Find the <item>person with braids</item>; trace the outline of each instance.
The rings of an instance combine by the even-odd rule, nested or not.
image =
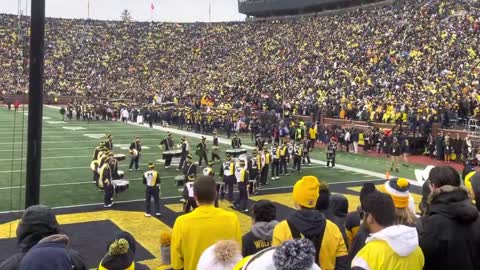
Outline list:
[[[134,238],[129,232],[122,231],[116,235],[114,241],[109,244],[108,248],[107,253],[102,259],[99,264],[98,270],[147,270],[150,268],[142,264],[135,262],[134,259],[136,247],[136,243]]]

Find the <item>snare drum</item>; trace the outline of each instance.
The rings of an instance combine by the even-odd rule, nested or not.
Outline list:
[[[179,150],[174,150],[164,151],[162,155],[162,158],[165,160],[167,158],[181,157],[182,151],[183,150],[177,149]]]
[[[126,159],[126,155],[124,154],[115,154],[114,157],[117,161],[122,161]]]
[[[129,181],[121,179],[119,180],[113,180],[111,181],[114,188],[114,192],[116,193],[120,193],[126,191],[129,187]]]

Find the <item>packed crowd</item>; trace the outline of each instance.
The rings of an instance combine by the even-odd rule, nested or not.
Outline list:
[[[472,170],[463,181],[456,169],[446,166],[432,168],[427,174],[418,214],[410,190],[409,181],[403,178],[387,180],[380,190],[372,183],[365,183],[360,192],[360,205],[357,210],[348,213],[348,199],[342,194],[331,194],[327,184],[312,176],[303,176],[293,187],[292,195],[295,211],[284,220],[277,221],[276,205],[269,200],[260,200],[252,205],[252,229],[242,237],[239,220],[236,214],[214,206],[217,194],[215,179],[209,176],[199,176],[193,184],[194,199],[199,206],[191,212],[176,218],[171,236],[162,234],[160,242],[163,263],[171,264],[171,269],[200,270],[304,270],[313,269],[394,270],[449,269],[480,270],[480,212],[480,174]],[[25,211],[17,231],[19,252],[0,264],[0,269],[47,270],[87,269],[80,254],[70,248],[68,236],[60,234],[60,227],[53,213],[48,207],[39,205],[30,207]],[[98,264],[98,269],[149,269],[144,265],[135,261],[136,241],[129,232],[120,232],[113,236],[105,255]]]
[[[46,28],[45,89],[49,95],[76,95],[141,101],[155,99],[193,105],[200,99],[216,107],[239,108],[248,106],[253,109],[283,111],[295,114],[306,114],[322,109],[328,116],[379,121],[394,121],[400,117],[412,118],[427,121],[431,118],[447,125],[453,120],[479,114],[478,102],[480,14],[478,1],[438,1],[400,0],[390,6],[333,15],[248,23],[204,23],[186,24],[48,19]],[[2,60],[0,90],[4,93],[25,92],[27,85],[26,63],[20,55],[23,50],[15,43],[21,39],[16,33],[17,16],[0,15],[0,53]]]

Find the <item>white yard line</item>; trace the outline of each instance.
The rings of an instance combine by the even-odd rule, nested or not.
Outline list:
[[[90,140],[86,140],[80,141],[82,140],[66,141],[42,141],[42,144],[61,144],[68,143],[72,144],[77,143],[90,143],[93,141],[97,141],[97,139],[95,139],[91,138]],[[126,140],[114,141],[114,146],[115,144],[115,143],[120,144],[131,143],[134,137],[132,137],[132,140]],[[140,140],[145,141],[159,141],[162,139],[160,136],[157,138],[149,138],[145,139],[143,138]],[[0,143],[0,145],[12,145],[12,142],[3,142],[5,143]],[[14,144],[23,144],[26,142],[19,142],[17,140]],[[90,147],[93,149],[94,147],[95,146]]]
[[[178,130],[173,128],[167,128],[159,126],[154,125],[153,128],[162,131],[180,135],[187,136],[199,139],[202,137],[206,137],[207,140],[212,141],[213,137],[209,135],[199,134],[186,131],[182,130]],[[371,176],[380,179],[385,179],[385,174],[379,173],[373,171],[357,168],[352,167],[336,163],[336,168],[352,172]],[[314,159],[311,159],[312,163],[324,166],[326,166],[326,162]],[[223,138],[219,138],[219,143],[230,145],[231,141],[227,139]],[[413,185],[420,186],[420,183],[414,180],[408,180]],[[254,147],[247,145],[242,145],[242,148],[249,149],[249,150],[254,149]],[[143,126],[138,124],[133,123],[129,123],[130,125],[137,126]],[[395,178],[397,176],[391,175],[392,178]]]
[[[90,158],[93,156],[91,155],[85,156],[85,155],[83,156],[56,156],[46,157],[42,156],[42,160],[47,159],[60,159],[77,158]],[[11,160],[17,161],[22,160],[26,160],[26,158],[16,158],[12,159],[0,159],[0,163],[2,161],[13,161]],[[143,152],[142,151],[142,155],[161,155],[161,154],[153,152],[147,152],[149,153]]]
[[[65,167],[61,168],[49,168],[41,169],[41,171],[59,171],[68,170],[85,169],[89,169],[90,171],[90,167]],[[0,171],[0,174],[5,173],[15,173],[24,171],[26,170],[9,170],[7,171]],[[130,165],[128,164],[121,164],[117,167],[127,167]],[[147,163],[139,164],[139,166],[143,168],[142,166],[146,166],[149,164]]]

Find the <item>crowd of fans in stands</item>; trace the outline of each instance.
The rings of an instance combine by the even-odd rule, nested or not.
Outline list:
[[[193,185],[195,199],[199,206],[194,211],[176,218],[170,243],[171,269],[200,270],[259,270],[304,270],[313,269],[394,270],[449,269],[480,270],[480,203],[471,203],[480,196],[480,175],[475,172],[463,182],[458,172],[451,167],[441,166],[432,168],[423,187],[423,198],[418,215],[411,193],[409,180],[403,178],[388,180],[379,189],[372,183],[365,183],[360,192],[360,205],[357,210],[348,213],[348,199],[342,194],[331,194],[327,184],[312,176],[303,176],[293,187],[292,198],[295,209],[286,219],[277,222],[276,205],[268,200],[257,201],[252,207],[252,229],[242,237],[239,220],[235,213],[213,206],[217,194],[215,180],[207,175],[197,178]],[[18,252],[0,264],[1,270],[52,270],[87,269],[80,254],[70,248],[68,236],[61,234],[59,225],[53,212],[46,206],[38,205],[30,207],[25,211],[17,231]],[[116,234],[108,245],[107,252],[98,265],[99,269],[117,270],[126,269],[148,269],[148,267],[135,261],[135,240],[131,234],[122,231]]]
[[[283,108],[292,114],[307,114],[322,108],[329,116],[389,122],[404,116],[426,121],[433,118],[448,126],[452,120],[478,114],[479,53],[480,15],[478,2],[445,0],[437,1],[400,0],[389,6],[334,15],[256,22],[199,23],[187,24],[82,20],[48,19],[46,30],[45,89],[49,95],[74,95],[143,101],[157,97],[164,101],[192,104],[203,98],[214,106],[240,108],[247,106],[253,108],[279,111]],[[20,55],[26,51],[16,41],[26,39],[17,36],[17,16],[0,15],[0,54],[2,58],[0,90],[4,93],[26,92],[28,63]],[[24,21],[22,25],[26,29],[28,22]]]

